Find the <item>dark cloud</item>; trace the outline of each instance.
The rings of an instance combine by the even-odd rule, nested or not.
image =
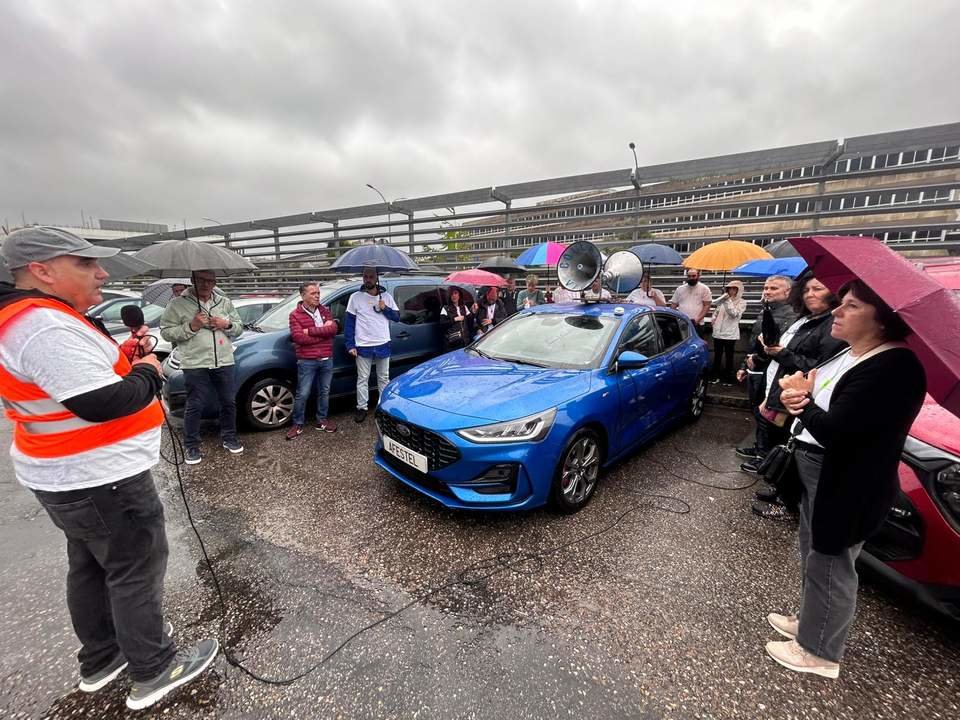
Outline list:
[[[227,221],[375,202],[369,181],[394,198],[629,166],[628,140],[636,141],[642,163],[654,163],[953,121],[960,117],[960,98],[948,80],[958,61],[954,36],[960,14],[953,0],[929,0],[910,14],[899,3],[851,2],[704,3],[682,0],[666,3],[561,1],[511,2],[235,2],[207,3],[146,0],[87,3],[22,1],[0,7],[0,220],[78,221],[81,208],[89,215],[200,225],[202,215]]]

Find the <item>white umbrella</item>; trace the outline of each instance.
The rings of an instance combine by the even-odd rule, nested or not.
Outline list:
[[[162,278],[151,283],[145,287],[142,293],[142,298],[145,303],[165,307],[173,297],[173,286],[178,285],[190,286],[192,282],[190,278]]]
[[[208,270],[214,271],[219,275],[228,275],[256,271],[256,266],[236,252],[206,242],[187,240],[160,241],[135,253],[136,258],[149,263],[158,268],[148,274],[166,278],[181,277],[195,271]]]

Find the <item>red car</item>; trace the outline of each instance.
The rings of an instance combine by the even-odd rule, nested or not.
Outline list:
[[[938,405],[928,396],[905,444],[899,471],[900,493],[881,530],[866,543],[861,558],[870,567],[889,579],[913,592],[917,599],[960,621],[960,419]]]
[[[900,494],[882,529],[866,543],[861,557],[866,564],[894,582],[911,590],[919,600],[960,621],[960,420],[928,397],[912,428],[904,449],[899,470]],[[956,291],[960,290],[960,258],[942,258],[919,263],[923,269],[945,286]]]

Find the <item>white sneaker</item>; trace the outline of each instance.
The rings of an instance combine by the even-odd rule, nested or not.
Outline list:
[[[795,615],[785,615],[774,613],[767,614],[768,623],[780,634],[792,640],[795,639],[798,633],[798,617]]]
[[[809,673],[832,679],[838,679],[840,664],[821,658],[806,651],[794,640],[779,642],[768,642],[765,648],[767,653],[777,662],[783,666],[796,672]]]

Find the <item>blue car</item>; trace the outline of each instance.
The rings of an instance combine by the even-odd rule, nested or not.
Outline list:
[[[599,304],[593,305],[542,305],[517,314],[466,349],[455,351],[421,364],[388,384],[375,415],[379,432],[375,450],[375,463],[399,480],[448,507],[461,509],[520,510],[551,503],[564,513],[580,510],[593,496],[602,469],[620,459],[679,420],[699,418],[703,409],[709,352],[688,318],[674,310],[628,305]]]
[[[238,417],[251,429],[268,430],[281,428],[291,420],[297,376],[296,358],[290,337],[288,318],[300,299],[299,293],[294,293],[263,316],[234,343]],[[400,310],[400,322],[390,322],[391,344],[391,376],[444,352],[444,325],[440,312],[448,300],[448,290],[441,277],[381,277],[380,282],[394,297]],[[329,308],[340,327],[333,343],[333,375],[330,392],[331,397],[349,396],[356,392],[356,361],[345,350],[343,329],[347,303],[350,295],[362,286],[358,279],[321,283],[321,302]],[[186,392],[178,354],[175,349],[163,364],[166,381],[163,390],[164,399],[174,416],[183,417],[186,400]],[[203,415],[206,419],[219,417],[215,394],[209,393]],[[464,297],[472,301],[471,288],[462,288]],[[371,373],[371,383],[375,382],[375,373]]]

